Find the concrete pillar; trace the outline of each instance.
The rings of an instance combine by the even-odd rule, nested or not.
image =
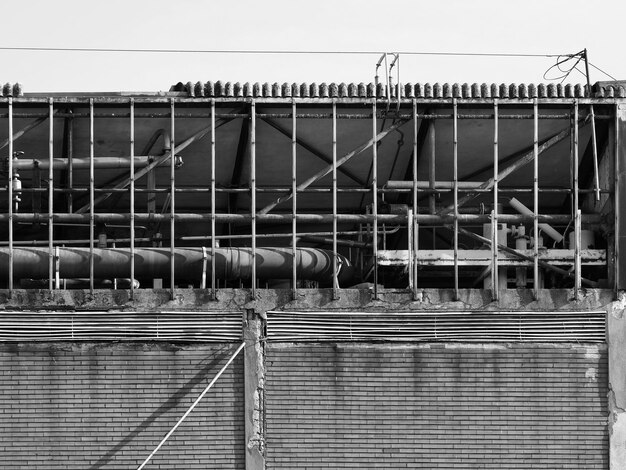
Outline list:
[[[617,105],[617,129],[615,129],[616,150],[615,187],[616,198],[615,205],[615,212],[617,216],[615,231],[616,243],[616,252],[615,254],[617,266],[616,273],[616,280],[617,288],[621,290],[626,289],[626,216],[623,215],[626,208],[626,105]]]
[[[246,321],[244,325],[244,340],[246,344],[244,351],[244,385],[245,395],[244,399],[245,429],[245,470],[265,470],[265,434],[264,411],[265,363],[265,346],[261,340],[265,327],[264,320],[251,309],[246,311]]]
[[[609,415],[608,425],[609,433],[609,458],[611,470],[621,470],[626,468],[626,369],[625,365],[626,349],[626,293],[621,293],[621,299],[613,304],[608,314],[608,322],[609,372],[609,395],[608,399]]]

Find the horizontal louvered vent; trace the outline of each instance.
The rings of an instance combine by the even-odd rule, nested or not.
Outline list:
[[[275,312],[268,312],[268,340],[275,341],[448,341],[483,342],[605,342],[605,312],[489,312],[385,313],[353,312],[347,313],[325,312]]]
[[[242,340],[242,318],[240,313],[186,312],[151,313],[105,312],[5,312],[0,315],[0,341],[73,341],[84,340],[107,341],[182,341],[225,342]]]

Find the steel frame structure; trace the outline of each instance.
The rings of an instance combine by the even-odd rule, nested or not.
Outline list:
[[[245,224],[249,230],[240,238],[247,239],[252,253],[252,275],[249,286],[253,296],[260,283],[256,272],[257,241],[273,234],[257,232],[260,225],[290,224],[289,234],[278,230],[273,236],[291,240],[291,292],[295,299],[299,290],[298,249],[310,237],[327,237],[334,257],[332,282],[333,298],[339,298],[340,245],[365,253],[353,258],[369,261],[369,269],[374,298],[380,288],[381,254],[386,257],[386,229],[397,224],[406,235],[406,286],[417,297],[422,284],[420,269],[442,253],[422,248],[423,235],[434,226],[452,230],[452,285],[455,299],[459,299],[461,254],[460,235],[488,247],[492,258],[485,271],[495,301],[501,288],[498,277],[504,259],[516,258],[533,269],[533,294],[537,297],[542,270],[550,270],[571,279],[576,299],[583,285],[600,286],[596,281],[583,277],[583,263],[591,255],[581,242],[581,229],[605,223],[607,215],[597,203],[603,197],[617,207],[619,196],[612,175],[617,164],[617,146],[607,146],[607,184],[601,188],[597,157],[595,121],[605,122],[617,143],[615,119],[617,100],[583,98],[567,99],[400,99],[390,109],[388,100],[344,98],[288,98],[75,97],[19,98],[0,98],[0,122],[4,122],[8,138],[0,146],[8,151],[6,171],[6,206],[0,219],[7,227],[7,284],[10,295],[15,288],[14,253],[16,246],[35,244],[32,239],[15,237],[17,224],[47,224],[48,290],[60,289],[58,248],[61,243],[89,246],[89,291],[94,292],[96,229],[97,224],[129,224],[128,236],[115,241],[130,249],[129,279],[135,279],[136,243],[146,238],[136,236],[137,224],[158,224],[169,221],[170,291],[173,299],[177,286],[175,271],[178,241],[205,240],[210,244],[202,267],[203,281],[198,283],[215,298],[219,286],[215,262],[218,243],[234,237],[217,234],[217,224]],[[509,247],[499,241],[498,226],[502,224],[532,224],[532,239],[540,240],[542,223],[574,228],[573,244],[556,267],[542,260],[540,243],[532,243],[532,253]],[[492,176],[486,180],[468,182],[460,178],[459,133],[465,121],[492,123]],[[291,139],[290,179],[280,186],[257,185],[257,149],[259,120]],[[232,187],[217,184],[216,169],[230,155],[219,155],[219,127],[239,118],[249,123],[247,142],[249,184]],[[380,180],[379,169],[381,140],[406,124],[412,123],[411,155],[405,181]],[[210,170],[206,186],[177,186],[177,155],[206,136],[210,136],[208,156]],[[569,187],[540,187],[540,154],[570,138],[569,164],[572,177]],[[127,155],[111,156],[119,162],[107,164],[107,157],[97,157],[95,120],[124,120],[128,126]],[[137,155],[135,147],[137,119],[168,119],[170,146],[162,155]],[[89,157],[74,156],[72,140],[78,138],[74,126],[66,155],[56,155],[55,123],[62,119],[73,124],[84,119],[89,121]],[[436,180],[435,122],[452,121],[452,178],[449,182]],[[503,158],[502,122],[521,122],[532,121],[531,150]],[[344,153],[339,151],[338,122],[345,120],[371,120],[371,134],[360,139],[363,143]],[[301,120],[330,120],[331,156],[325,154],[299,134]],[[579,148],[581,127],[593,122],[593,183],[581,189]],[[31,131],[48,120],[48,154],[19,159],[15,154],[16,143],[26,142]],[[306,213],[299,210],[299,195],[331,195],[332,207],[325,213]],[[501,206],[503,194],[532,195],[531,213],[504,213]],[[137,211],[136,194],[167,194],[162,213]],[[23,187],[16,169],[47,169],[47,187]],[[89,238],[55,240],[56,224],[88,224]],[[338,199],[346,194],[359,194],[372,199],[367,212],[341,211]],[[136,182],[157,168],[170,166],[168,186],[137,188]],[[27,193],[34,199],[47,194],[47,213],[17,211],[17,198]],[[220,210],[217,198],[222,194],[250,196],[249,210]],[[572,199],[570,213],[542,212],[541,199],[560,195]],[[209,195],[208,208],[197,212],[181,209],[176,195]],[[502,180],[532,162],[532,186],[502,186]],[[125,167],[129,172],[106,186],[96,185],[97,167]],[[303,181],[298,181],[298,171],[303,165],[300,148],[325,164]],[[381,198],[410,196],[401,213],[380,211]],[[540,121],[563,120],[570,124],[559,132],[540,140]],[[210,223],[209,235],[176,237],[181,225]],[[185,140],[178,143],[179,120],[201,121],[202,127]],[[370,175],[360,175],[344,165],[356,157],[370,159]],[[104,202],[118,194],[129,196],[129,206],[115,211],[101,209]],[[490,194],[492,209],[480,212],[463,211],[464,205]],[[606,250],[617,252],[617,210],[607,231]],[[615,288],[615,267],[610,257],[595,253],[595,259],[604,259],[609,286]],[[75,169],[89,168],[88,186],[73,185]],[[435,208],[436,199],[452,193],[452,201],[447,207]],[[420,162],[426,139],[432,139],[427,165]],[[258,205],[257,195],[275,194],[272,203]],[[476,231],[477,224],[490,224],[490,233],[487,238]],[[69,183],[62,187],[54,175],[62,168]],[[311,231],[310,225],[331,224],[331,231]],[[359,185],[339,186],[339,173]],[[66,196],[66,212],[58,211],[60,196]],[[428,138],[419,135],[423,124],[432,129]],[[15,119],[31,121],[15,132]],[[87,193],[88,203],[76,208],[79,197]],[[428,179],[419,179],[420,166],[427,167]],[[291,129],[279,123],[281,119],[290,122]],[[429,207],[419,206],[425,197]],[[129,283],[132,297],[136,284]],[[330,184],[320,184],[330,175]],[[292,201],[288,211],[284,202]],[[309,230],[297,230],[305,224]]]

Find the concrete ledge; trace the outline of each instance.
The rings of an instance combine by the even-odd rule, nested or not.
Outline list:
[[[332,300],[332,289],[301,289],[294,300],[289,289],[258,289],[253,299],[250,289],[219,289],[216,300],[211,300],[209,289],[176,289],[173,301],[168,289],[137,289],[133,301],[128,290],[95,290],[93,294],[86,290],[14,290],[10,299],[6,290],[0,291],[0,310],[83,310],[166,311],[186,310],[213,311],[234,311],[253,310],[262,315],[269,310],[281,309],[290,310],[350,310],[359,309],[371,311],[389,310],[400,311],[439,310],[523,310],[538,311],[608,309],[614,300],[614,292],[609,289],[583,289],[578,300],[574,299],[573,291],[569,289],[542,289],[537,300],[533,299],[531,290],[524,289],[516,290],[512,289],[501,291],[499,301],[492,301],[490,291],[479,289],[461,289],[459,301],[454,300],[452,289],[425,289],[418,292],[417,300],[413,300],[411,293],[407,290],[379,290],[378,299],[374,299],[370,289],[340,289],[338,300]]]

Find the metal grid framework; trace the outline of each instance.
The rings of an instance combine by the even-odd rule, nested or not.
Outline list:
[[[496,301],[501,290],[511,286],[514,271],[517,288],[531,286],[535,296],[549,274],[566,280],[553,285],[573,288],[576,296],[582,287],[614,287],[616,192],[614,179],[617,151],[615,100],[582,98],[564,99],[492,99],[252,98],[104,97],[80,98],[1,98],[5,159],[6,196],[0,217],[6,228],[6,248],[1,248],[9,294],[27,276],[22,273],[46,258],[47,274],[36,277],[51,290],[80,284],[79,277],[90,291],[102,286],[137,289],[138,259],[144,264],[156,251],[167,258],[167,273],[153,275],[168,280],[172,297],[179,284],[180,271],[193,270],[194,283],[183,275],[182,285],[208,288],[214,299],[220,284],[222,244],[231,243],[229,256],[248,257],[247,268],[234,270],[238,281],[222,282],[222,286],[249,287],[253,293],[273,276],[260,268],[259,253],[269,239],[279,246],[284,265],[277,278],[288,280],[295,298],[299,288],[328,286],[338,299],[340,288],[366,282],[376,297],[381,288],[409,288],[417,299],[423,286],[452,288],[457,299],[461,288],[480,286],[490,289]],[[267,179],[267,150],[259,162],[260,121],[266,134],[269,125],[289,138],[288,178],[281,184],[261,185],[258,178]],[[320,246],[329,246],[328,277],[308,284],[302,268],[303,250]],[[194,157],[209,162],[204,184],[189,184],[178,174],[182,152],[196,148]],[[382,145],[402,127],[411,140],[404,158],[398,149],[389,175],[382,177],[379,170],[395,157]],[[220,135],[220,129],[233,121],[241,124],[236,154],[220,152],[220,138],[232,141],[232,135]],[[542,154],[550,154],[567,184],[541,186],[541,179],[555,179],[541,170]],[[481,151],[486,144],[493,150],[487,169],[472,172],[478,159],[466,152]],[[119,265],[106,276],[97,271],[108,249],[120,256]],[[136,150],[138,120],[152,135],[141,155]],[[103,226],[124,225],[127,235],[102,240]],[[218,180],[220,167],[235,160],[230,185]],[[89,264],[86,277],[82,269],[65,270],[72,255]],[[532,165],[530,181],[518,183],[509,177]],[[533,134],[524,136],[522,149],[506,143],[531,126]],[[41,124],[47,123],[47,156],[41,156]],[[308,143],[311,135],[330,149],[330,157]],[[395,164],[403,159],[406,169],[405,178],[393,178]],[[311,210],[311,200],[330,196],[330,203]],[[70,237],[58,238],[66,224],[79,226]],[[163,153],[150,154],[157,138],[164,137]],[[168,122],[167,130],[154,131],[149,121]],[[97,155],[97,148],[115,141],[108,155]],[[583,231],[591,232],[597,242],[583,244]],[[474,131],[492,135],[487,143],[481,136],[467,138]],[[513,233],[526,242],[508,247]],[[115,177],[102,182],[101,174],[115,169]],[[538,242],[542,238],[555,240],[552,249]],[[75,153],[78,146],[88,150],[87,159]],[[344,123],[367,123],[344,131]],[[240,195],[248,196],[247,205],[235,203]],[[31,184],[21,178],[23,172],[32,173]],[[341,143],[342,135],[351,143],[348,152]],[[584,162],[586,170],[584,186],[579,175]],[[341,203],[349,197],[361,200],[358,204]],[[137,236],[138,228],[149,231],[150,236]],[[206,200],[199,209],[192,198]],[[529,208],[515,197],[530,199]],[[544,123],[557,123],[540,133]],[[368,164],[349,167],[357,159]],[[437,179],[443,166],[446,180]],[[87,227],[88,237],[77,236]],[[186,263],[178,260],[185,249]],[[584,159],[578,152],[585,144]],[[299,131],[305,125],[306,140]]]

